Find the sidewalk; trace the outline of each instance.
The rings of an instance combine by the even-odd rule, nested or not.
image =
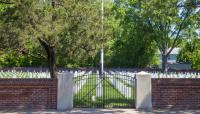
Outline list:
[[[138,111],[134,109],[75,109],[71,111],[62,111],[64,112],[53,110],[40,111],[34,110],[21,111],[11,110],[6,110],[0,111],[0,114],[200,114],[200,110],[181,110],[183,111],[179,110],[162,110],[146,111]]]

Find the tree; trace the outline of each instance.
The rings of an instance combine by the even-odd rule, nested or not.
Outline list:
[[[121,15],[121,12],[118,12],[119,9],[116,7],[115,11],[117,12],[117,16],[119,16],[118,19],[122,22],[118,22],[118,24],[116,28],[115,29],[116,33],[115,34],[116,38],[114,41],[114,42],[111,47],[112,52],[111,59],[109,64],[111,64],[108,66],[117,67],[127,67],[132,68],[130,67],[139,68],[143,68],[148,67],[153,64],[154,54],[156,50],[154,41],[152,40],[147,38],[147,36],[144,36],[145,32],[143,28],[141,28],[138,24],[140,23],[136,23],[130,19],[132,19],[132,17],[128,16],[129,15],[123,17],[123,15]]]
[[[156,50],[155,48],[155,44],[152,39],[148,39],[148,35],[144,36],[144,35],[147,30],[147,28],[145,32],[145,29],[140,26],[141,23],[133,21],[134,16],[129,15],[131,8],[132,7],[128,7],[128,5],[129,1],[115,0],[115,4],[113,8],[113,11],[115,15],[115,20],[112,22],[115,22],[113,28],[115,32],[114,33],[115,41],[114,39],[111,43],[110,50],[112,50],[110,55],[109,66],[114,67],[134,67],[141,68],[148,67],[155,63],[154,58],[155,58],[154,54]]]
[[[146,38],[153,39],[156,44],[157,47],[160,51],[162,56],[162,67],[163,71],[167,71],[167,59],[172,50],[177,46],[178,46],[181,41],[182,38],[185,38],[186,34],[187,34],[188,28],[193,28],[189,30],[196,30],[198,21],[196,21],[196,17],[197,19],[199,15],[199,11],[200,10],[195,7],[190,5],[188,1],[176,0],[170,0],[166,1],[154,0],[147,1],[145,0],[139,1],[135,0],[131,1],[123,0],[116,0],[116,2],[120,8],[119,12],[120,10],[126,16],[130,17],[131,21],[135,23],[139,23],[137,25],[144,29],[140,32],[145,31],[144,36],[148,36]],[[188,6],[186,7],[181,7],[183,6]]]
[[[39,5],[37,1],[29,0],[26,0],[22,1],[14,1],[14,6],[11,8],[7,8],[7,12],[3,13],[2,18],[3,18],[4,28],[8,28],[12,33],[5,31],[5,35],[9,35],[13,33],[14,35],[16,35],[11,37],[17,39],[18,43],[18,50],[16,51],[19,51],[23,53],[28,53],[29,55],[29,50],[36,47],[39,47],[39,44],[42,45],[43,49],[46,51],[47,55],[48,62],[51,78],[55,78],[55,60],[54,49],[55,45],[59,40],[59,35],[62,31],[63,27],[62,26],[63,22],[63,18],[61,14],[62,12],[62,8],[56,7],[57,8],[52,8],[52,6],[48,5]],[[12,38],[9,36],[6,38],[5,36],[4,38],[8,39]],[[36,42],[37,43],[32,43],[32,42]]]
[[[44,58],[48,58],[51,69],[55,69],[55,63],[57,62],[59,65],[64,66],[69,63],[80,63],[85,60],[89,59],[95,55],[99,47],[99,43],[105,43],[108,38],[100,39],[100,24],[99,11],[100,7],[97,1],[87,1],[77,0],[79,1],[69,0],[61,1],[57,0],[52,2],[40,0],[37,1],[33,0],[22,0],[24,1],[13,0],[13,7],[6,8],[5,12],[1,14],[0,18],[2,25],[0,30],[2,34],[0,36],[3,39],[14,39],[17,43],[16,48],[15,48],[17,52],[21,52],[23,54],[31,55],[32,57],[40,59]],[[55,72],[51,72],[51,76],[54,77]],[[47,56],[43,52],[45,49]],[[42,44],[43,49],[39,48]],[[56,54],[56,59],[53,55]],[[8,45],[5,46],[9,47]],[[10,46],[13,47],[14,45]]]
[[[193,64],[192,65],[192,68],[198,70],[200,69],[200,63],[199,65],[200,61],[200,49],[199,51],[200,47],[200,39],[195,38],[191,41],[187,42],[183,48],[182,49],[179,55],[178,56],[178,62],[189,63]]]

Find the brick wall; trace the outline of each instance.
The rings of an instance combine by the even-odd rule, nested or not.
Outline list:
[[[163,78],[161,79],[152,79],[152,100],[153,108],[167,108],[184,109],[200,109],[200,79],[167,79]]]
[[[35,109],[56,109],[57,105],[57,79],[0,79],[0,109],[12,108],[19,109],[30,109],[28,108]]]

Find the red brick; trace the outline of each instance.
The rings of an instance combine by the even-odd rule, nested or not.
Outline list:
[[[163,78],[159,79],[152,79],[152,100],[153,108],[166,108],[183,109],[200,109],[200,79],[186,79],[168,78]]]
[[[0,79],[0,109],[10,108],[25,109],[29,108],[36,109],[56,109],[57,105],[57,79]]]

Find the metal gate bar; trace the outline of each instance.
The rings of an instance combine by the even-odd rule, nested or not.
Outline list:
[[[77,108],[134,108],[135,106],[135,78],[136,77],[128,75],[125,71],[125,73],[108,72],[104,73],[100,78],[100,76],[98,72],[91,72],[93,73],[88,73],[79,75],[75,77],[74,78],[75,88],[74,88],[76,91],[78,86],[81,89],[76,93],[74,95],[74,107]]]

